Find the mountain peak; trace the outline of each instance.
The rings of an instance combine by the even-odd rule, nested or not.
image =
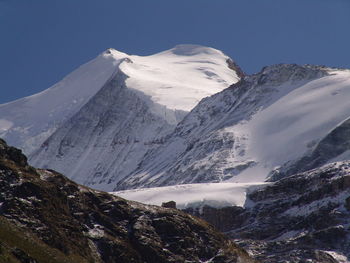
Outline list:
[[[180,44],[169,50],[171,52],[174,54],[182,56],[192,56],[202,54],[210,55],[215,54],[223,54],[222,52],[216,49],[209,47],[199,45],[189,44]]]
[[[112,58],[118,60],[130,57],[131,56],[123,52],[117,50],[113,48],[108,48],[108,49],[104,51],[101,55],[104,57],[108,58]]]
[[[283,82],[290,81],[308,80],[317,78],[322,77],[328,75],[329,68],[321,66],[309,65],[285,64],[277,64],[269,66],[263,67],[261,71],[255,74],[250,78],[257,82],[260,85],[268,84],[270,85],[279,84]]]

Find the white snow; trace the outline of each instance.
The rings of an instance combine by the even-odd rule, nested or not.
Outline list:
[[[339,71],[333,75],[314,80],[293,90],[270,106],[262,111],[256,114],[251,121],[246,125],[250,132],[250,146],[251,154],[262,162],[268,162],[274,166],[296,158],[302,153],[305,153],[310,145],[324,136],[350,115],[350,72],[343,72]]]
[[[0,105],[0,130],[1,136],[10,144],[22,148],[28,154],[34,150],[47,138],[53,133],[60,124],[78,111],[101,87],[111,76],[116,69],[115,60],[111,58],[106,58],[102,56],[98,56],[97,58],[83,65],[59,82],[43,92],[8,103]],[[2,132],[6,129],[6,133]]]
[[[250,121],[231,127],[231,131],[236,134],[243,134],[248,138],[245,143],[245,155],[242,159],[250,159],[255,161],[257,165],[247,169],[230,181],[244,182],[265,180],[268,173],[274,168],[280,166],[288,161],[295,160],[308,153],[312,147],[338,125],[350,116],[350,71],[337,71],[328,76],[311,81],[299,87],[293,87],[293,84],[284,86],[278,91],[283,95],[274,103],[265,108],[255,114]],[[333,160],[343,160],[349,156],[349,153],[344,153],[343,155]]]
[[[265,186],[268,183],[204,183],[200,184],[190,184],[170,186],[151,188],[138,189],[114,192],[111,193],[123,198],[147,204],[160,205],[164,202],[172,201],[176,201],[177,208],[182,209],[190,207],[200,207],[207,205],[218,208],[228,206],[244,206],[246,201],[246,194],[254,189]]]
[[[338,252],[332,251],[322,251],[328,254],[334,258],[338,263],[349,263],[350,261],[345,255],[343,255]]]
[[[152,97],[152,100],[171,109],[189,111],[204,97],[209,96],[220,91],[239,80],[237,74],[227,67],[227,57],[220,51],[210,48],[191,45],[180,45],[170,50],[153,55],[144,57],[138,56],[129,56],[132,63],[123,63],[120,68],[125,73],[131,77],[126,81],[128,86],[143,92]]]
[[[171,124],[175,124],[203,98],[220,91],[239,80],[235,72],[228,68],[227,57],[221,52],[212,48],[189,45],[180,45],[170,50],[149,56],[138,56],[126,54],[113,49],[109,49],[91,61],[83,65],[59,82],[43,92],[12,102],[0,105],[0,135],[12,145],[22,148],[26,154],[32,153],[67,120],[80,110],[102,87],[110,79],[120,70],[130,77],[127,80],[127,87],[139,92],[138,96],[151,98],[153,111],[165,119]]]
[[[5,119],[0,119],[0,135],[1,133],[2,132],[7,131],[9,129],[13,126],[13,123],[12,122]]]
[[[104,230],[103,226],[102,226],[98,224],[94,224],[93,228],[90,228],[86,234],[88,236],[91,238],[98,239],[103,237],[104,235]]]
[[[315,77],[296,79],[285,79],[296,68],[290,67],[287,75],[279,72],[273,81],[264,85],[251,86],[238,96],[234,91],[235,87],[226,90],[207,99],[194,108],[178,126],[170,138],[162,145],[148,154],[139,167],[133,174],[122,181],[122,187],[132,187],[136,188],[162,186],[169,184],[197,183],[201,180],[207,182],[211,180],[236,183],[264,182],[272,170],[283,165],[287,162],[296,160],[308,154],[322,138],[350,116],[350,70],[335,70],[327,69],[328,75],[324,76],[320,74]],[[349,157],[348,152],[339,157],[343,159]],[[247,77],[250,82],[253,77]]]

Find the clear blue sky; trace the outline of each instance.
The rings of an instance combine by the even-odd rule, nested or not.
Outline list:
[[[220,49],[230,56],[248,73],[258,72],[265,65],[281,63],[318,64],[350,68],[350,0],[175,0],[5,0],[0,0],[0,104],[44,90],[61,79],[75,68],[93,58],[109,46],[130,54],[146,55],[169,49],[177,44],[186,43],[206,45]]]

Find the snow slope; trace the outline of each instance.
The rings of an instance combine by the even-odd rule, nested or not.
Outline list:
[[[22,148],[26,154],[29,154],[39,147],[63,122],[72,116],[100,89],[116,70],[117,62],[114,58],[101,55],[89,62],[83,65],[59,82],[43,92],[11,102],[0,105],[0,136],[8,141],[9,144]]]
[[[276,168],[292,163],[310,154],[326,136],[330,134],[337,126],[349,118],[350,114],[350,71],[325,68],[313,66],[286,65],[282,64],[264,68],[260,73],[251,76],[247,76],[244,80],[213,96],[205,99],[195,107],[177,127],[165,143],[148,154],[140,167],[117,185],[116,189],[124,189],[207,182],[231,182],[244,183],[265,181]],[[346,146],[338,155],[346,156]],[[344,142],[349,139],[344,137],[339,140]],[[332,161],[325,159],[322,164]]]
[[[40,146],[51,134],[67,120],[79,111],[102,87],[108,81],[119,71],[123,71],[128,77],[127,86],[137,90],[151,97],[152,101],[164,105],[170,110],[189,111],[197,104],[200,99],[222,90],[239,79],[238,75],[227,66],[227,61],[232,61],[220,51],[206,47],[190,45],[179,45],[174,48],[155,55],[143,57],[137,56],[131,56],[113,49],[109,49],[93,60],[85,64],[70,74],[61,81],[43,92],[12,102],[0,105],[0,137],[4,138],[11,144],[24,149],[25,153],[30,154]],[[180,111],[179,116],[168,116],[168,121],[174,124],[184,115]],[[161,114],[165,114],[165,110],[161,110]],[[154,109],[155,113],[160,109]]]
[[[146,153],[162,144],[166,136],[171,133],[176,125],[202,98],[220,91],[239,80],[240,70],[235,71],[234,63],[220,51],[211,48],[191,45],[179,45],[172,49],[153,55],[144,57],[125,54],[112,49],[107,50],[100,57],[114,62],[114,71],[108,79],[100,88],[97,93],[72,116],[56,129],[54,133],[34,152],[30,156],[30,161],[33,165],[50,168],[61,172],[80,183],[104,190],[112,190],[117,182],[137,168],[143,160]]]

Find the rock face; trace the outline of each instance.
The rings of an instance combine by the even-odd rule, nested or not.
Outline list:
[[[262,262],[311,262],[320,263],[347,262],[350,257],[350,231],[349,227],[350,221],[350,161],[333,163],[319,168],[282,179],[273,184],[249,194],[245,208],[237,207],[231,207],[218,209],[212,208],[204,208],[200,211],[188,211],[207,220],[235,240],[251,253],[255,258]]]
[[[231,206],[219,208],[212,207],[207,205],[199,208],[194,208],[190,207],[190,208],[183,209],[183,211],[201,218],[208,222],[214,226],[222,232],[226,232],[231,230],[234,228],[238,228],[244,223],[247,218],[246,212],[244,208],[236,206]]]
[[[164,208],[144,205],[122,199],[104,192],[95,191],[72,182],[62,175],[52,170],[35,169],[27,164],[26,158],[19,150],[7,146],[5,142],[0,139],[0,262],[58,262],[180,262],[253,262],[246,253],[203,221],[175,209]]]
[[[167,208],[172,208],[176,209],[176,202],[172,201],[168,201],[170,202],[163,202],[161,206]]]

